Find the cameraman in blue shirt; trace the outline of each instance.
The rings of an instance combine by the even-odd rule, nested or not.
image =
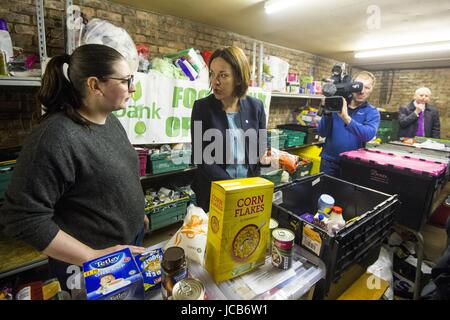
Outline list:
[[[336,177],[340,177],[340,171],[339,154],[346,151],[355,150],[364,147],[366,142],[372,140],[375,136],[380,123],[380,115],[378,110],[367,101],[371,94],[376,80],[373,74],[362,70],[353,81],[363,83],[363,88],[361,92],[353,94],[352,102],[347,106],[347,101],[343,98],[342,112],[333,112],[324,114],[319,123],[318,128],[318,132],[321,136],[326,138],[324,146],[321,155],[321,160],[320,171],[328,175]]]

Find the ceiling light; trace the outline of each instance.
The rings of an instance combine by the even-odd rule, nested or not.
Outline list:
[[[266,14],[271,14],[282,10],[292,6],[293,5],[299,2],[297,1],[299,0],[267,0],[264,5],[265,10]]]
[[[355,53],[354,58],[366,58],[387,56],[412,54],[432,52],[450,50],[450,42],[445,43],[417,45],[400,47],[363,51]]]

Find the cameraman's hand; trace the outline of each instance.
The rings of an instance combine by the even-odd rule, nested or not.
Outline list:
[[[342,109],[340,113],[338,113],[339,117],[343,120],[346,125],[347,125],[351,122],[351,118],[348,114],[347,100],[346,102],[345,98],[342,98],[343,102]]]

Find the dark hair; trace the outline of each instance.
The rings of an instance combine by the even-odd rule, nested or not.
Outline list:
[[[233,71],[237,81],[238,85],[236,86],[234,94],[239,98],[245,96],[248,89],[250,78],[250,66],[246,56],[242,49],[237,47],[231,46],[220,49],[215,50],[211,56],[209,60],[208,67],[210,69],[211,64],[214,59],[219,57],[223,59],[231,65]]]
[[[67,116],[77,123],[84,125],[88,125],[88,123],[76,110],[80,108],[82,104],[82,99],[86,97],[87,93],[86,86],[86,79],[93,76],[101,79],[113,75],[114,71],[113,67],[115,62],[119,61],[124,58],[119,52],[112,48],[104,45],[94,44],[86,44],[75,49],[72,55],[64,54],[53,57],[48,63],[42,80],[42,84],[38,93],[38,100],[43,105],[44,113],[43,118],[59,112],[65,112]],[[66,78],[63,72],[64,63],[68,64],[67,74],[70,81]]]

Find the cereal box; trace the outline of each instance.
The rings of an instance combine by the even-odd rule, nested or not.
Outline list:
[[[266,179],[256,177],[213,182],[211,192],[208,231],[205,258],[205,267],[217,283],[233,278],[247,272],[264,263],[266,247],[268,241],[274,184]]]
[[[135,260],[141,273],[143,277],[145,291],[160,288],[161,284],[161,263],[163,255],[163,252],[161,248],[156,249],[147,251],[139,255],[135,256]]]
[[[86,286],[87,300],[140,300],[144,299],[144,293],[143,278],[129,249],[127,248],[84,263],[83,264],[83,270]]]

